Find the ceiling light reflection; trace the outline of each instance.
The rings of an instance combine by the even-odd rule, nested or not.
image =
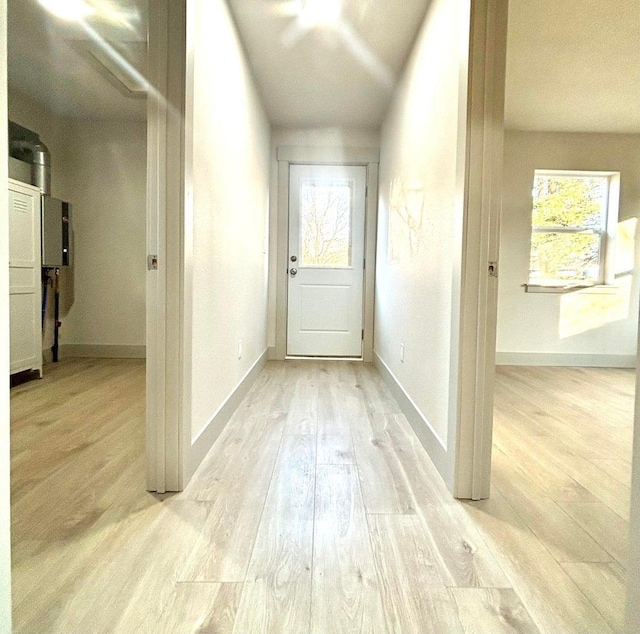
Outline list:
[[[61,19],[68,21],[79,21],[88,17],[94,13],[94,9],[84,0],[38,0],[40,5],[52,14]]]
[[[112,0],[89,0],[92,6],[96,17],[104,21],[117,25],[131,29],[134,22],[139,21],[140,17],[139,13],[133,7],[128,11],[123,8],[119,2]]]
[[[302,10],[302,6],[300,0],[282,0],[268,9],[268,11],[275,15],[283,17],[298,17]]]
[[[352,55],[381,87],[390,92],[393,90],[395,83],[394,75],[390,70],[374,53],[363,39],[349,23],[343,21],[335,25],[335,30],[345,46],[349,50]]]
[[[116,0],[38,0],[40,5],[53,15],[68,22],[74,22],[79,23],[89,19],[92,23],[98,21],[110,24],[123,29],[136,32],[136,24],[140,22],[140,16],[138,11],[133,5],[128,9],[122,6],[123,3]]]
[[[112,62],[107,64],[101,62],[121,83],[129,88],[133,92],[149,92],[150,88],[148,81],[137,68],[130,63],[112,44],[108,42],[93,28],[84,22],[82,26],[84,30],[101,50],[103,56]],[[99,56],[93,55],[100,61]]]
[[[310,27],[335,24],[340,20],[342,11],[342,0],[301,0],[300,18],[305,26]]]

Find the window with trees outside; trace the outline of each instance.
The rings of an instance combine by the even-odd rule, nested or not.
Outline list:
[[[609,270],[608,264],[611,260],[618,212],[619,178],[618,173],[549,171],[536,170],[533,187],[532,233],[531,238],[529,285],[544,287],[589,286],[612,282],[613,272]]]
[[[351,266],[351,241],[352,203],[353,195],[351,182],[345,181],[336,182],[332,181],[309,180],[302,183],[300,190],[300,266],[331,268],[343,268]]]

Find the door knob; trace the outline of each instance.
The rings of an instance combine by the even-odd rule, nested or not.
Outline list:
[[[292,277],[297,275],[297,269],[295,268],[291,268],[290,271],[290,273]]]

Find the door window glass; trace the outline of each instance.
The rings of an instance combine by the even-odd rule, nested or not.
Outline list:
[[[351,229],[352,207],[352,185],[348,182],[310,180],[301,182],[300,195],[300,266],[333,268],[351,267]]]

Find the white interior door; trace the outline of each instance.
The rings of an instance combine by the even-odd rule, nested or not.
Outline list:
[[[290,165],[287,353],[291,356],[357,357],[362,355],[364,249],[365,206],[366,198],[366,166],[353,166]]]

